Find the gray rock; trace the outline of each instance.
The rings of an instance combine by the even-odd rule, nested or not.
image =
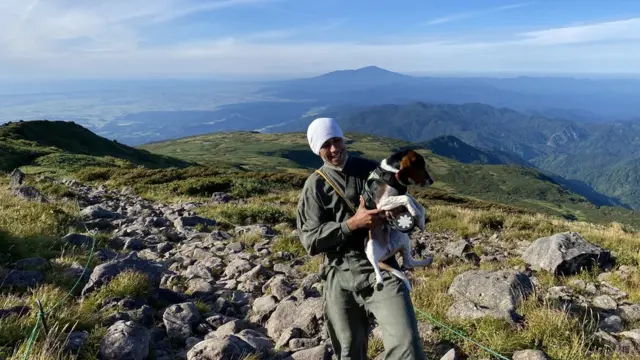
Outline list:
[[[183,230],[186,228],[193,227],[200,225],[209,226],[216,226],[216,221],[212,219],[205,218],[198,216],[182,216],[174,221],[174,225],[176,229]]]
[[[169,338],[178,342],[183,342],[189,337],[193,336],[193,329],[202,321],[202,317],[194,303],[188,302],[186,303],[176,304],[166,309],[163,315],[163,321],[167,330],[167,335]]]
[[[467,239],[463,239],[456,242],[448,244],[445,249],[444,252],[449,255],[455,257],[464,258],[467,253],[472,250],[472,245]]]
[[[594,306],[603,310],[614,310],[618,307],[616,301],[612,299],[609,295],[601,295],[596,297],[595,297],[592,302],[593,306]]]
[[[279,339],[285,329],[292,327],[297,327],[301,329],[308,335],[317,334],[320,330],[320,324],[324,318],[323,305],[323,300],[319,298],[311,298],[300,302],[289,300],[282,301],[278,306],[267,322],[266,327],[268,336],[274,339]]]
[[[443,356],[442,356],[440,360],[456,360],[457,358],[456,352],[455,349],[451,349]]]
[[[216,329],[216,331],[210,335],[220,338],[224,338],[226,336],[236,334],[246,329],[250,329],[251,325],[245,320],[236,319],[227,322]]]
[[[44,274],[40,271],[24,270],[11,270],[7,272],[0,270],[0,279],[3,279],[0,282],[0,288],[5,287],[17,286],[18,287],[34,287],[44,282],[45,278]]]
[[[248,261],[240,258],[236,258],[229,263],[226,268],[223,275],[225,279],[235,279],[245,273],[249,271],[253,268],[252,264]]]
[[[36,257],[34,258],[27,258],[19,260],[13,265],[16,270],[37,270],[46,268],[49,264],[48,260],[40,257]]]
[[[520,351],[515,351],[512,357],[512,360],[549,360],[549,359],[545,353],[539,350],[522,350]]]
[[[521,258],[536,270],[543,269],[557,275],[565,275],[574,274],[585,268],[590,268],[595,263],[603,267],[611,262],[611,255],[609,251],[588,242],[579,234],[575,232],[566,232],[556,234],[552,236],[539,238],[527,248]]]
[[[238,235],[251,233],[252,234],[259,234],[265,236],[271,236],[275,235],[274,231],[268,226],[263,224],[252,224],[254,225],[241,226],[235,227],[235,231]]]
[[[17,169],[14,169],[10,175],[10,187],[12,188],[16,188],[21,187],[24,181],[25,175],[20,169],[16,168]]]
[[[309,349],[300,351],[293,354],[289,357],[285,358],[285,360],[327,360],[331,359],[331,354],[327,345],[320,345],[311,349]]]
[[[49,203],[49,201],[46,197],[41,194],[39,190],[32,186],[20,186],[12,189],[12,193],[16,196],[29,201],[35,201],[41,203]]]
[[[232,254],[236,254],[242,252],[244,249],[244,244],[241,242],[232,242],[234,243],[229,243],[225,248],[226,252]]]
[[[121,215],[115,212],[107,210],[103,208],[99,205],[92,205],[83,209],[80,214],[87,219],[116,219],[121,217]]]
[[[31,308],[28,306],[15,306],[10,308],[4,309],[0,309],[0,320],[10,316],[23,317],[29,315]]]
[[[269,293],[275,296],[280,300],[284,299],[288,296],[294,291],[294,287],[291,283],[286,276],[280,275],[276,275],[265,284],[262,289],[264,293]]]
[[[272,295],[266,295],[255,300],[252,305],[253,312],[259,314],[264,314],[270,312],[276,308],[278,304],[278,298]]]
[[[629,305],[623,305],[619,307],[619,314],[623,320],[629,323],[633,323],[639,321],[640,321],[640,304],[633,304]]]
[[[73,331],[68,335],[66,339],[63,347],[64,351],[70,352],[75,354],[79,352],[89,337],[89,333],[85,331]]]
[[[192,349],[187,352],[187,360],[240,360],[250,354],[255,352],[255,349],[245,341],[234,335],[231,335],[223,338],[210,338],[198,343]]]
[[[158,244],[157,243],[156,249],[158,253],[163,254],[164,254],[172,250],[174,247],[173,243],[167,242],[162,242]]]
[[[91,246],[93,242],[93,238],[92,237],[80,234],[71,233],[66,235],[62,238],[62,241],[74,246],[82,246],[89,247]]]
[[[227,203],[231,201],[232,197],[226,193],[222,192],[214,192],[211,197],[210,201],[214,203]]]
[[[284,330],[281,334],[276,344],[276,348],[279,349],[287,345],[291,339],[303,337],[303,332],[301,329],[294,327],[289,327]]]
[[[460,318],[474,319],[486,316],[505,319],[512,322],[517,322],[519,317],[514,311],[520,304],[533,290],[533,284],[527,276],[513,270],[490,271],[486,270],[473,270],[456,276],[448,291],[449,295],[453,296],[454,302],[446,314],[450,318]]]
[[[249,344],[255,349],[259,352],[267,352],[273,349],[274,346],[271,340],[263,334],[257,331],[250,329],[244,329],[239,333],[235,335]]]
[[[619,335],[623,337],[627,338],[633,341],[636,345],[640,345],[640,329],[633,329],[633,330],[621,332]]]
[[[149,355],[149,349],[150,335],[147,329],[131,321],[118,321],[108,329],[107,334],[100,340],[100,355],[102,360],[143,360]]]
[[[93,271],[88,282],[82,290],[82,296],[86,296],[100,287],[108,283],[116,276],[120,273],[126,270],[132,270],[140,272],[148,276],[154,290],[158,290],[163,273],[165,270],[162,266],[153,263],[149,261],[140,259],[134,251],[124,258],[114,260],[104,264],[98,265]]]
[[[298,351],[308,349],[315,347],[319,345],[320,345],[321,338],[294,338],[289,341],[289,347],[291,351]]]
[[[619,316],[615,315],[610,315],[601,320],[598,325],[598,329],[610,333],[614,333],[622,331],[624,328],[622,320]]]

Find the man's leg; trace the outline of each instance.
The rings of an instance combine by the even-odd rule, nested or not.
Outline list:
[[[385,273],[384,280],[384,288],[380,291],[368,288],[363,295],[368,309],[373,313],[382,332],[386,356],[385,360],[427,360],[423,349],[417,326],[417,322],[410,296],[404,284],[395,277]]]
[[[325,300],[324,307],[325,319],[334,351],[338,360],[366,360],[367,346],[367,334],[369,325],[366,310],[356,302],[354,292],[344,289],[339,278],[339,270],[332,270],[328,272],[323,291]],[[344,276],[351,276],[346,274],[341,274]]]

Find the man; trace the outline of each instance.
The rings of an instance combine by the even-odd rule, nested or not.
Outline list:
[[[369,160],[349,156],[345,146],[342,131],[333,118],[318,118],[311,123],[307,131],[309,145],[314,153],[322,158],[324,163],[320,170],[340,191],[353,208],[357,208],[355,214],[327,180],[315,172],[306,180],[298,203],[297,214],[297,226],[302,244],[310,255],[325,254],[321,274],[324,281],[325,316],[332,345],[338,360],[366,360],[369,326],[369,313],[375,317],[382,332],[386,355],[385,359],[425,359],[418,332],[417,323],[408,291],[399,279],[384,271],[384,288],[380,291],[374,290],[375,272],[364,252],[365,241],[369,228],[380,224],[392,215],[375,210],[367,210],[360,195],[368,175],[379,164]],[[394,258],[387,261],[390,266],[400,268]]]

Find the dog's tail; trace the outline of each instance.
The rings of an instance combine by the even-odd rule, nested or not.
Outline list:
[[[409,281],[403,272],[393,268],[387,264],[382,262],[377,263],[379,264],[380,269],[390,272],[393,275],[399,278],[405,285],[410,292],[412,289]]]

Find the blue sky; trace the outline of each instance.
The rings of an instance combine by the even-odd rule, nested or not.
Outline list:
[[[549,0],[545,1],[454,0],[442,1],[325,0],[321,1],[297,0],[4,0],[0,2],[0,23],[4,24],[0,39],[0,77],[176,77],[277,78],[313,75],[333,70],[375,65],[399,72],[450,75],[498,74],[509,75],[553,75],[576,74],[581,76],[640,74],[640,1]]]

